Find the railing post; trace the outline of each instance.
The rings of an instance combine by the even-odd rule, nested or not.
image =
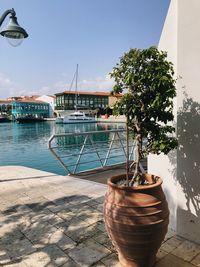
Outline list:
[[[99,162],[101,165],[101,167],[89,168],[89,170],[101,169],[108,167],[114,166],[118,164],[126,164],[127,175],[130,170],[129,162],[131,161],[130,157],[133,152],[134,154],[134,150],[131,146],[131,155],[129,148],[129,138],[128,125],[126,125],[126,129],[110,130],[95,131],[87,132],[55,134],[50,137],[48,144],[49,149],[65,170],[70,174],[77,174],[84,171],[77,171],[79,166],[82,164],[91,164],[91,165],[95,162]],[[85,137],[82,141],[78,143],[78,152],[77,149],[77,144],[75,139],[72,144],[68,144],[64,147],[59,142],[59,138],[70,138],[81,137]],[[91,135],[100,135],[104,134],[108,135],[105,140],[101,140],[94,142]],[[86,154],[90,155],[87,160],[81,163],[81,157]],[[85,150],[86,145],[89,139],[89,143],[90,147]],[[113,163],[108,164],[108,160],[113,160]],[[121,159],[118,157],[123,157],[123,160],[119,161],[117,159]],[[92,153],[97,155],[97,157],[92,156]],[[104,156],[100,157],[102,152]],[[115,147],[114,142],[117,142]],[[64,157],[67,160],[63,160]],[[58,139],[56,143],[56,138]],[[63,149],[65,150],[63,154]],[[123,133],[122,135],[119,133]],[[124,160],[125,155],[125,162]]]
[[[88,136],[87,134],[84,140],[84,143],[83,144],[80,152],[75,166],[74,173],[75,175],[78,166],[80,162],[81,157],[86,143],[88,138]]]
[[[111,149],[112,148],[116,133],[114,133],[109,147],[108,150],[105,160],[103,166],[106,166],[108,158],[109,158],[109,156]]]

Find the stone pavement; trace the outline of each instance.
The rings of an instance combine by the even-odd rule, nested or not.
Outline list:
[[[115,250],[107,236],[104,226],[102,214],[102,205],[104,196],[106,189],[105,185],[94,182],[68,176],[59,176],[54,174],[19,166],[2,166],[0,172],[0,266],[7,267],[52,267],[56,266],[69,267],[120,267]],[[200,245],[195,244],[175,235],[175,233],[169,231],[165,241],[158,252],[155,267],[189,267],[200,266]]]

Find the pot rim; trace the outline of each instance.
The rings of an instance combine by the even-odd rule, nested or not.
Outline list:
[[[107,184],[110,186],[116,189],[125,190],[135,190],[133,191],[142,190],[148,190],[152,188],[160,186],[163,182],[163,181],[159,176],[155,175],[152,176],[155,176],[159,179],[156,182],[156,183],[148,185],[140,185],[136,187],[132,186],[118,185],[113,182],[113,180],[117,180],[119,177],[123,177],[124,175],[126,178],[126,174],[119,174],[121,175],[116,175],[109,178],[108,177]],[[153,174],[146,173],[146,175],[151,175]]]

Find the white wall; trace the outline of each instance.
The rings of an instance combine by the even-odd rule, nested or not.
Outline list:
[[[150,156],[148,160],[149,172],[162,176],[164,180],[164,186],[168,200],[171,214],[170,221],[170,226],[179,234],[189,239],[200,243],[200,92],[199,88],[200,84],[200,0],[171,0],[171,4],[168,12],[159,44],[159,49],[167,51],[169,60],[173,62],[178,79],[177,84],[177,96],[174,109],[175,121],[179,145],[178,149],[167,156]]]
[[[40,100],[45,102],[48,103],[49,103],[49,117],[53,117],[55,108],[55,98],[53,96],[43,95],[39,97],[35,100]]]

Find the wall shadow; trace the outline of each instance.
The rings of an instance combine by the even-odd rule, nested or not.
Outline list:
[[[177,232],[187,238],[197,242],[200,242],[200,174],[200,108],[200,104],[196,101],[191,98],[190,99],[186,93],[184,93],[185,99],[184,97],[182,108],[178,111],[177,120],[177,132],[179,144],[177,151],[177,180],[182,188],[184,196],[181,194],[177,196],[178,201],[177,216]]]
[[[90,198],[86,195],[77,194],[73,194],[68,196],[56,199],[52,201],[43,198],[43,201],[30,201],[26,203],[14,205],[0,212],[0,265],[7,266],[18,264],[21,266],[41,266],[45,267],[60,266],[66,265],[72,267],[76,267],[81,266],[73,260],[73,255],[76,255],[79,248],[87,243],[88,247],[92,246],[94,250],[98,241],[108,251],[113,249],[108,237],[105,232],[102,214],[103,203],[103,197]],[[86,253],[84,257],[88,258],[93,256]],[[92,238],[94,243],[90,242]]]

